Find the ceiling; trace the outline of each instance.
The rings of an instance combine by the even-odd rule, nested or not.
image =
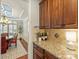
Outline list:
[[[22,19],[27,17],[28,15],[28,2],[29,4],[28,0],[2,0],[1,2],[2,4],[6,4],[10,6],[12,9],[12,16],[20,18],[22,18]]]

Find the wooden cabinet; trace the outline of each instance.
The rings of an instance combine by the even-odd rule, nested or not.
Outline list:
[[[40,15],[40,22],[39,20],[40,24],[40,28],[50,28],[50,24],[49,13],[48,4],[48,0],[44,0],[39,4],[40,6],[40,13],[39,11]]]
[[[77,12],[78,14],[77,9],[77,0],[64,0],[64,18],[65,24],[69,25],[70,24],[76,24],[77,20]]]
[[[77,28],[78,24],[77,26],[78,18],[77,20],[78,17],[77,12],[78,14],[77,7],[77,0],[64,0],[64,21],[65,25],[74,25],[75,24]],[[74,28],[74,26],[70,27],[73,28]]]
[[[44,59],[44,50],[36,45],[34,43],[33,48],[33,59]]]
[[[58,59],[58,58],[46,51],[45,52],[45,59]]]
[[[40,4],[40,13],[39,11],[40,15],[40,28],[44,28],[43,29],[47,28],[51,29],[49,28],[66,28],[66,25],[74,25],[75,24],[77,29],[78,25],[77,26],[78,21],[77,23],[78,20],[77,18],[78,18],[77,12],[78,14],[77,7],[77,0],[42,0],[42,2]],[[74,26],[71,27],[71,26],[68,28],[74,28]]]
[[[41,48],[35,44],[33,44],[33,59],[59,59],[45,50]]]
[[[50,7],[50,15],[51,13],[50,18],[51,24],[50,22],[51,26],[50,28],[62,28],[62,27],[64,20],[64,16],[63,18],[64,14],[63,11],[64,13],[63,8],[63,1],[65,0],[51,0],[49,1]]]
[[[40,13],[39,11],[40,15],[39,13],[40,17],[40,22],[39,20],[40,24],[39,22],[40,25],[40,28],[44,28],[45,27],[44,24],[45,19],[44,18],[44,4],[42,3],[40,3],[39,9]]]
[[[43,56],[38,50],[34,49],[34,55],[33,53],[34,57],[32,58],[37,59],[43,59]]]
[[[48,4],[48,0],[46,0],[44,1],[45,7],[45,28],[50,28],[50,20],[49,13]]]

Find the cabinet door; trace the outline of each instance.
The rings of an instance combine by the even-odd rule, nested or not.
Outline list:
[[[48,0],[44,0],[44,4],[45,12],[45,28],[50,28],[50,20],[49,15],[50,17],[49,13],[48,4]]]
[[[43,59],[43,53],[40,52],[36,49],[34,49],[33,59]]]
[[[64,0],[59,0],[59,17],[57,22],[60,28],[63,28],[64,24],[64,9],[63,11],[64,7]]]
[[[50,28],[50,23],[49,14],[48,10],[49,12],[48,7],[48,0],[43,0],[40,4],[40,28],[47,29],[45,28]]]
[[[77,7],[78,3],[78,0],[72,0],[72,22],[70,22],[76,26],[73,26],[73,28],[78,28],[78,5]]]
[[[50,54],[49,52],[45,51],[45,59],[58,59],[58,58]]]
[[[76,24],[77,22],[77,12],[78,14],[77,9],[77,0],[64,0],[64,21],[66,25]]]
[[[33,59],[44,59],[42,58],[36,53],[34,53],[34,55]]]
[[[43,59],[44,57],[43,49],[38,46],[35,44],[33,44],[33,59]]]
[[[45,27],[44,22],[45,21],[44,17],[45,19],[44,14],[45,14],[44,11],[44,5],[42,1],[39,5],[39,15],[40,19],[39,20],[40,24],[39,22],[40,28],[40,29]]]
[[[50,0],[50,12],[51,16],[50,14],[51,18],[51,28],[61,28],[63,23],[63,14],[64,16],[63,11],[64,13],[63,8],[63,0]]]

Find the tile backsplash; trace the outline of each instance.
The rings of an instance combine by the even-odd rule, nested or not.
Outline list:
[[[62,55],[65,55],[65,54],[72,54],[72,50],[71,49],[69,50],[69,49],[67,49],[67,44],[68,42],[67,43],[66,32],[70,32],[70,31],[72,32],[75,31],[76,32],[76,36],[77,38],[76,39],[75,45],[72,46],[75,46],[76,45],[76,46],[78,46],[78,30],[77,29],[41,29],[38,32],[43,32],[46,31],[48,33],[48,39],[46,41],[43,42],[48,45],[52,44],[52,47],[51,47],[52,48],[52,47],[56,47],[54,49],[56,51],[55,54],[57,53],[57,54],[59,54],[59,55],[62,54]],[[78,52],[78,47],[76,47],[76,50],[75,51],[73,51],[74,52],[74,56],[76,56],[76,59],[77,59],[78,54],[77,53]],[[46,42],[46,43],[45,42]],[[69,46],[70,47],[70,46]],[[50,49],[50,48],[49,49]],[[53,50],[53,49],[52,49]]]
[[[66,40],[65,33],[63,29],[53,29],[47,30],[49,29],[45,30],[48,32],[48,41],[51,40],[53,41],[51,42],[57,45],[57,47],[63,46],[64,48],[66,45]]]
[[[76,29],[40,29],[36,32],[42,32],[46,31],[48,35],[48,40],[46,41],[50,41],[48,42],[52,41],[52,44],[56,44],[58,48],[59,47],[61,46],[66,47],[67,43],[66,36],[66,32],[69,31],[75,31],[77,35],[78,38],[78,33],[77,34],[78,30]],[[78,43],[78,39],[77,37],[76,40],[76,46]],[[32,31],[35,32],[37,30]]]
[[[46,30],[48,34],[48,41],[52,40],[52,44],[56,45],[55,44],[57,45],[57,47],[63,46],[61,47],[67,47],[67,43],[66,34],[67,31],[75,31],[76,33],[76,43],[75,43],[77,46],[78,42],[78,37],[77,39],[78,35],[78,32],[77,34],[78,30],[76,29],[41,29],[40,32],[44,32]],[[74,44],[74,46],[75,46],[75,45]]]
[[[76,37],[78,37],[78,33],[76,32],[79,30],[75,29],[40,29],[40,33],[41,32],[47,31],[48,35],[48,41],[51,40],[55,41],[53,42],[60,45],[64,45],[62,46],[66,45],[66,32],[69,31],[75,31],[77,35]],[[78,38],[76,38],[76,44],[78,42]]]

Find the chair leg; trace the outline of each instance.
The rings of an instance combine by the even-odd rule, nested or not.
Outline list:
[[[1,54],[3,54],[7,52],[7,48],[6,51],[4,48],[2,51],[1,49]]]

